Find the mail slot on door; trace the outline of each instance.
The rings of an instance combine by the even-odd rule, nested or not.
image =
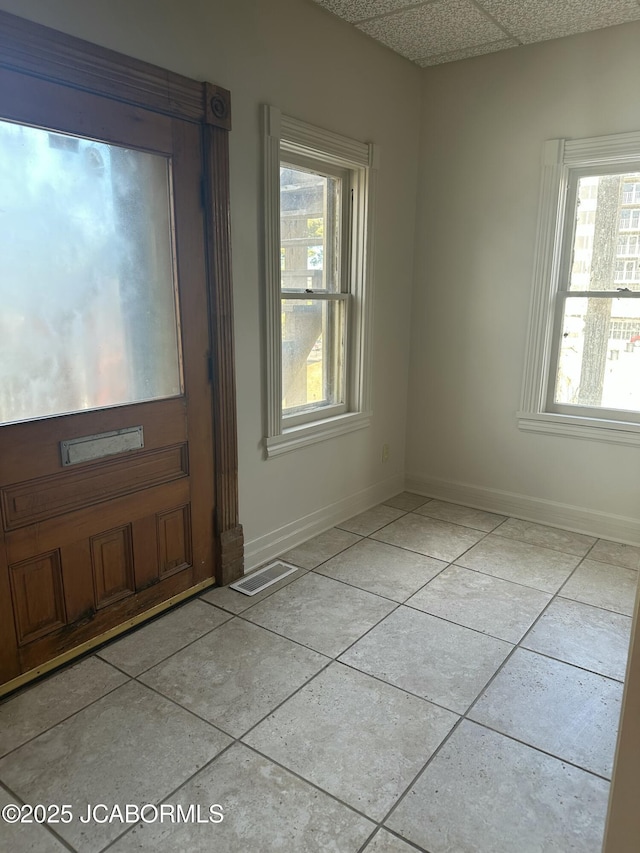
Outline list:
[[[136,426],[100,434],[80,437],[60,442],[62,466],[68,466],[98,459],[109,456],[140,449],[144,447],[143,426]]]

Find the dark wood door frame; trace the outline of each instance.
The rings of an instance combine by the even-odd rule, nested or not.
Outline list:
[[[198,124],[201,128],[204,156],[202,166],[202,196],[205,220],[207,263],[207,284],[210,308],[210,351],[211,395],[214,429],[215,509],[214,513],[216,584],[225,585],[243,574],[243,534],[238,514],[237,440],[232,286],[230,241],[229,134],[231,127],[230,91],[209,83],[203,83],[0,11],[0,67],[47,80],[69,87]]]

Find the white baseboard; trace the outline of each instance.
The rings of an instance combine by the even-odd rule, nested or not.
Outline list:
[[[293,548],[312,537],[400,492],[404,490],[404,479],[402,475],[389,478],[339,501],[293,521],[276,530],[252,540],[245,542],[245,573]]]
[[[617,515],[505,491],[416,475],[406,475],[405,488],[409,491],[430,497],[461,504],[478,509],[504,514],[522,519],[631,545],[640,545],[640,519]]]

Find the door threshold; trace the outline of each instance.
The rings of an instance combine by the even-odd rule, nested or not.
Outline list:
[[[45,674],[65,664],[136,626],[158,615],[185,600],[210,587],[215,586],[215,578],[208,578],[195,586],[183,591],[95,637],[64,653],[0,685],[0,698],[14,691]]]

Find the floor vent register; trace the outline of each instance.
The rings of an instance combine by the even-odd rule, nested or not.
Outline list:
[[[257,594],[278,581],[298,570],[298,567],[286,563],[282,561],[278,560],[256,571],[251,573],[237,582],[230,584],[230,588],[250,596]]]

